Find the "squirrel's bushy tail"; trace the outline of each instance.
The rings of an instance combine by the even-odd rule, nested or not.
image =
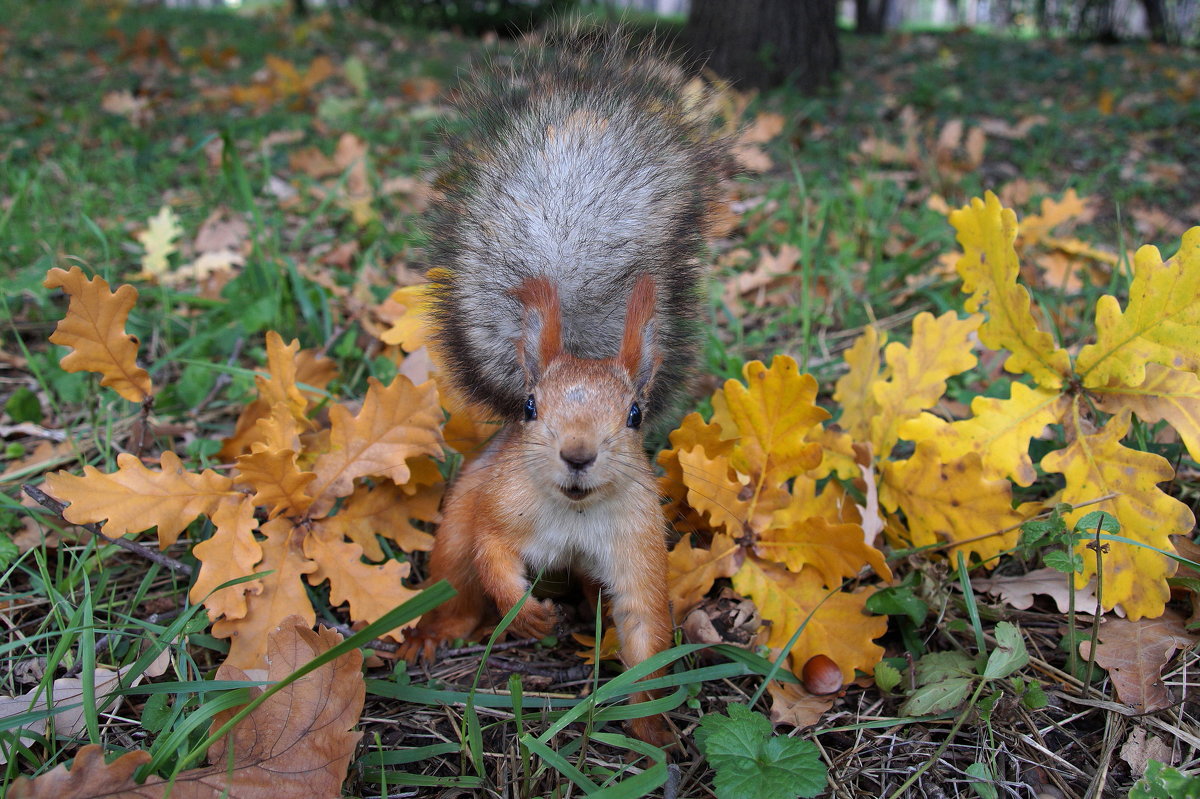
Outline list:
[[[492,63],[461,96],[462,132],[451,139],[451,161],[439,181],[429,220],[431,278],[434,284],[435,344],[455,386],[507,419],[519,417],[526,391],[515,351],[523,311],[511,291],[529,277],[548,276],[558,287],[563,319],[563,348],[580,358],[614,357],[620,347],[625,303],[635,281],[643,272],[652,275],[658,285],[654,343],[663,361],[647,402],[651,414],[673,404],[692,370],[697,350],[696,321],[701,309],[704,272],[698,259],[706,223],[727,158],[726,149],[696,112],[684,72],[650,46],[635,46],[621,33],[578,29],[554,34],[524,48],[508,63]]]

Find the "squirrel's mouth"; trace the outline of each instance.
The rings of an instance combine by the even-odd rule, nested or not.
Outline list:
[[[593,492],[591,488],[580,486],[567,486],[560,489],[565,496],[572,500],[577,501],[581,500]]]

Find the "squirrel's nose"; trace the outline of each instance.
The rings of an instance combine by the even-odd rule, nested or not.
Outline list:
[[[585,469],[595,461],[596,457],[596,450],[587,448],[582,445],[577,444],[560,449],[560,456],[572,471],[581,471]]]

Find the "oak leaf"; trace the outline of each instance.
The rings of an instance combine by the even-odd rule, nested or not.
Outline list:
[[[193,555],[200,563],[199,572],[189,594],[189,600],[194,603],[203,602],[212,621],[223,616],[230,619],[244,618],[247,612],[247,594],[257,595],[262,591],[261,581],[251,581],[215,590],[225,582],[252,574],[263,555],[262,548],[254,536],[258,523],[255,517],[255,505],[247,496],[238,501],[228,500],[222,502],[211,516],[214,531],[210,538],[195,545]]]
[[[267,375],[256,374],[255,380],[258,391],[257,399],[242,409],[232,435],[224,440],[219,456],[229,461],[249,450],[254,443],[262,441],[263,429],[257,427],[258,421],[272,415],[275,405],[279,403],[302,429],[310,426],[307,416],[307,409],[323,396],[325,388],[337,374],[335,361],[320,355],[314,350],[298,350],[298,342],[285,346],[278,334],[271,331],[266,335],[267,353]],[[289,443],[286,448],[295,448]]]
[[[1130,427],[1130,411],[1126,409],[1110,419],[1100,431],[1093,430],[1076,398],[1064,425],[1070,442],[1064,449],[1048,453],[1041,462],[1046,472],[1063,474],[1067,481],[1060,500],[1079,507],[1064,516],[1069,528],[1087,512],[1105,511],[1120,521],[1122,536],[1171,553],[1170,535],[1190,532],[1196,522],[1188,506],[1157,488],[1157,483],[1171,480],[1175,471],[1160,455],[1128,449],[1120,444]],[[1146,547],[1106,541],[1106,551],[1102,552],[1103,581],[1100,599],[1106,610],[1120,604],[1131,620],[1161,615],[1170,593],[1166,580],[1176,571],[1175,561]],[[1083,540],[1075,550],[1083,558],[1083,570],[1076,578],[1076,587],[1084,586],[1096,573],[1096,553],[1087,547],[1091,540]]]
[[[132,402],[143,402],[152,394],[152,384],[148,372],[136,364],[138,340],[124,331],[127,318],[139,294],[133,286],[124,285],[110,293],[108,283],[98,276],[89,281],[79,266],[73,266],[69,272],[55,267],[49,271],[43,285],[48,289],[61,288],[70,298],[67,312],[49,338],[51,342],[74,350],[61,360],[61,367],[68,372],[90,371],[102,374],[101,385],[113,388],[122,397]]]
[[[841,412],[838,424],[856,441],[864,442],[870,440],[871,420],[879,413],[873,387],[879,378],[882,368],[881,352],[887,341],[887,335],[873,326],[867,326],[862,333],[844,353],[844,360],[849,370],[837,381],[833,397]]]
[[[313,499],[306,491],[306,487],[317,477],[314,473],[300,470],[297,464],[297,453],[292,449],[276,449],[265,443],[254,443],[251,452],[238,457],[236,482],[249,485],[255,489],[253,500],[256,505],[263,505],[269,508],[268,518],[272,518],[285,511],[294,514],[303,514],[312,503]]]
[[[380,340],[386,344],[399,346],[406,352],[410,353],[425,345],[427,332],[430,328],[431,283],[423,283],[397,289],[389,296],[391,301],[404,306],[404,313],[393,322],[392,326],[380,335]]]
[[[766,488],[777,487],[793,477],[820,464],[823,454],[819,444],[805,441],[805,436],[816,425],[829,418],[828,412],[816,405],[817,383],[811,375],[799,373],[797,363],[788,356],[776,355],[769,369],[760,361],[749,362],[742,367],[746,385],[731,379],[713,397],[713,421],[720,425],[725,437],[738,439],[730,462],[739,472],[750,475]]]
[[[1068,189],[1059,200],[1047,197],[1042,200],[1040,213],[1027,215],[1020,225],[1019,235],[1024,245],[1032,246],[1046,239],[1049,246],[1054,246],[1054,240],[1049,234],[1052,229],[1070,220],[1087,222],[1095,215],[1090,198],[1080,198],[1074,189]]]
[[[1066,614],[1071,610],[1070,594],[1074,593],[1074,608],[1077,613],[1094,614],[1101,612],[1094,591],[1094,583],[1080,588],[1067,589],[1068,578],[1063,572],[1047,567],[1020,574],[989,578],[972,578],[972,585],[990,594],[997,596],[1006,604],[1017,609],[1024,610],[1033,606],[1035,594],[1049,596],[1054,602],[1059,612]]]
[[[1118,414],[1124,409],[1130,410],[1145,422],[1154,423],[1166,420],[1178,434],[1193,459],[1200,460],[1200,377],[1193,372],[1173,370],[1154,363],[1147,363],[1144,382],[1135,386],[1126,386],[1118,383],[1091,389],[1090,393],[1099,409],[1109,414]]]
[[[376,379],[370,377],[368,390],[359,414],[353,416],[346,406],[336,405],[330,409],[331,429],[329,450],[318,458],[312,469],[318,476],[311,489],[321,508],[328,508],[336,497],[348,496],[353,490],[353,479],[365,476],[384,476],[399,484],[408,482],[410,471],[405,459],[420,454],[436,456],[441,455],[441,430],[442,412],[437,400],[436,388],[432,380],[415,387],[406,377],[398,376],[386,388]]]
[[[413,526],[411,518],[433,523],[437,517],[444,484],[438,483],[417,487],[414,494],[407,491],[408,485],[402,487],[386,482],[375,486],[359,485],[334,516],[322,519],[315,523],[331,534],[348,538],[362,548],[363,554],[368,560],[377,561],[383,559],[384,553],[375,536],[382,536],[393,541],[405,552],[428,551],[433,548],[433,536]]]
[[[687,489],[687,503],[690,507],[707,516],[712,529],[722,528],[736,536],[742,535],[752,513],[750,491],[748,486],[734,478],[729,456],[706,457],[702,448],[677,453],[677,457]]]
[[[143,245],[142,270],[137,277],[152,280],[158,278],[168,271],[168,257],[177,251],[175,240],[184,233],[177,216],[169,206],[163,205],[157,215],[149,219],[148,228],[137,235],[138,242]]]
[[[151,758],[147,751],[130,752],[106,765],[100,745],[87,745],[79,751],[70,772],[62,765],[35,779],[18,778],[8,796],[18,799],[88,799],[103,796],[119,799],[158,799],[169,796],[173,799],[276,799],[289,796],[338,797],[361,732],[349,732],[358,721],[366,695],[361,673],[362,653],[355,649],[295,680],[262,703],[208,750],[210,766],[183,771],[169,781],[153,775],[141,786],[134,781],[134,772]],[[339,634],[324,627],[315,633],[294,616],[269,633],[266,641],[269,682],[279,682],[341,641]],[[217,670],[217,680],[247,680],[247,675],[227,662]],[[242,708],[232,708],[214,715],[211,731],[215,732]]]
[[[868,564],[882,579],[890,581],[892,576],[881,552],[863,541],[862,525],[851,523],[832,523],[819,516],[807,516],[802,508],[788,507],[776,512],[773,522],[759,537],[754,546],[755,553],[766,559],[783,563],[793,572],[799,572],[806,566],[810,566],[817,571],[826,587],[838,586],[842,579],[855,576]]]
[[[304,540],[304,552],[318,567],[306,577],[313,586],[328,580],[330,588],[330,602],[335,607],[345,603],[349,603],[349,615],[356,621],[371,623],[420,592],[405,587],[403,582],[409,575],[412,564],[390,559],[381,564],[367,564],[362,561],[363,548],[356,543],[345,541],[343,537],[317,526]],[[399,628],[386,634],[398,641],[403,640]]]
[[[831,709],[838,697],[834,695],[817,696],[809,693],[802,685],[773,680],[768,685],[768,692],[772,701],[769,719],[775,724],[785,724],[798,728],[806,728],[817,724],[824,713]]]
[[[1009,399],[978,396],[971,401],[971,417],[959,421],[947,422],[927,412],[900,425],[900,437],[914,441],[935,441],[944,458],[955,459],[971,451],[979,454],[985,468],[992,476],[1003,475],[1022,486],[1031,486],[1038,474],[1028,453],[1030,440],[1041,435],[1048,425],[1059,422],[1070,404],[1069,397],[1056,390],[1028,386],[1013,382]]]
[[[1161,671],[1171,658],[1176,649],[1190,649],[1200,640],[1194,632],[1188,631],[1181,615],[1168,609],[1160,618],[1133,620],[1106,618],[1099,631],[1099,642],[1095,651],[1095,663],[1108,671],[1118,698],[1139,715],[1165,709],[1175,704],[1161,678]],[[1081,655],[1086,658],[1090,656],[1091,642],[1086,640],[1080,643]]]
[[[45,485],[48,493],[69,504],[62,514],[73,524],[102,523],[102,531],[112,538],[157,527],[160,549],[170,547],[192,520],[201,515],[211,515],[223,500],[239,495],[233,489],[231,480],[210,470],[197,474],[186,471],[176,453],[165,451],[160,458],[161,470],[153,471],[144,466],[139,459],[128,453],[117,454],[117,472],[106,474],[87,464],[81,477],[61,471],[47,475]]]
[[[978,315],[959,320],[952,310],[936,318],[928,313],[921,313],[914,319],[911,345],[895,342],[888,344],[884,352],[885,368],[881,378],[871,386],[876,409],[869,422],[871,444],[875,453],[882,457],[888,456],[899,439],[899,428],[901,424],[936,404],[946,390],[946,378],[973,368],[977,361],[972,351],[971,339],[982,320]]]
[[[1015,545],[1023,516],[1011,507],[1012,490],[1008,480],[986,477],[978,453],[971,452],[954,459],[946,459],[933,442],[919,441],[911,458],[901,461],[884,461],[881,471],[880,503],[890,512],[902,510],[907,521],[906,543],[914,548],[953,543],[949,550],[951,563],[960,550],[970,564],[970,556],[975,555],[984,563],[994,567],[994,558]]]
[[[883,654],[883,648],[873,643],[873,639],[881,637],[887,630],[887,617],[869,615],[864,609],[870,590],[849,593],[838,591],[829,593],[815,569],[807,568],[797,575],[778,565],[749,557],[732,579],[735,590],[754,600],[763,618],[772,621],[766,646],[780,650],[807,618],[807,625],[790,652],[791,670],[799,676],[804,664],[815,655],[824,655],[837,664],[845,684],[853,680],[855,668],[870,673]]]
[[[673,618],[677,624],[685,617],[688,611],[703,599],[717,578],[734,576],[742,560],[741,550],[732,536],[716,532],[708,549],[693,548],[688,536],[683,537],[668,554],[668,565],[667,580]]]
[[[1179,252],[1165,263],[1156,247],[1143,245],[1136,253],[1128,304],[1123,312],[1115,296],[1104,295],[1097,301],[1096,314],[1097,341],[1082,348],[1076,361],[1076,369],[1087,388],[1101,388],[1115,382],[1125,386],[1138,386],[1144,382],[1147,364],[1157,364],[1174,369],[1195,372],[1200,370],[1200,226],[1184,232]]]
[[[988,191],[984,200],[973,199],[969,205],[952,213],[949,219],[958,232],[957,238],[964,251],[955,266],[963,282],[963,290],[971,295],[965,304],[967,312],[986,311],[987,319],[979,328],[979,339],[991,349],[1006,349],[1011,353],[1004,366],[1009,372],[1030,374],[1038,384],[1047,388],[1061,388],[1070,373],[1070,359],[1065,349],[1056,346],[1051,335],[1041,328],[1031,311],[1031,300],[1027,289],[1017,284],[1019,265],[1014,245],[1017,232],[1017,216],[1009,209],[1003,208],[994,194]]]
[[[303,531],[296,528],[286,519],[278,517],[263,524],[260,530],[267,538],[260,543],[263,557],[255,570],[270,573],[257,580],[260,589],[253,601],[248,603],[246,614],[239,618],[223,618],[214,622],[211,633],[216,637],[230,639],[230,648],[226,663],[239,669],[261,668],[267,655],[268,633],[290,615],[299,615],[306,625],[315,624],[315,614],[301,578],[320,567],[309,559],[302,552]]]
[[[660,491],[668,500],[664,508],[665,517],[680,529],[702,529],[706,527],[700,515],[686,501],[688,489],[682,464],[679,459],[679,454],[699,447],[702,453],[712,457],[732,455],[734,441],[722,439],[721,425],[705,422],[699,413],[694,412],[687,415],[681,422],[678,428],[669,434],[670,447],[660,451],[656,459],[664,474],[659,481]]]

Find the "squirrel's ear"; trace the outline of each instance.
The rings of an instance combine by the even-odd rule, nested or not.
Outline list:
[[[561,353],[561,314],[557,288],[547,277],[528,278],[511,292],[522,305],[522,325],[520,337],[516,341],[517,359],[525,375],[527,385],[532,386],[551,361]]]
[[[645,393],[662,360],[655,342],[655,322],[656,288],[653,278],[648,274],[643,274],[636,282],[628,300],[624,331],[618,360],[625,369],[640,393]]]

